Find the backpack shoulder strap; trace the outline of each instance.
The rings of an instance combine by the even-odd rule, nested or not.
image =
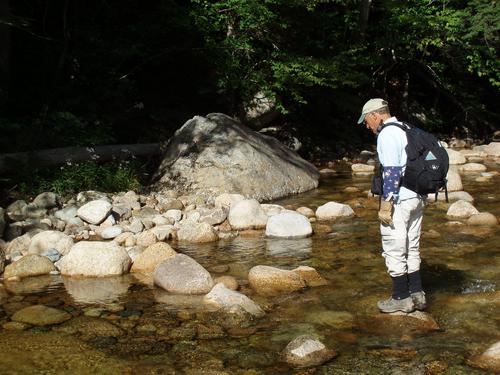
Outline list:
[[[379,132],[379,133],[385,128],[388,126],[395,126],[406,132],[413,127],[411,125],[404,122],[402,124],[394,122],[391,122],[383,124]]]

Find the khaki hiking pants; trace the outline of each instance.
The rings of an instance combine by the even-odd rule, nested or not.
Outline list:
[[[385,259],[386,266],[391,277],[395,277],[414,272],[419,270],[421,261],[419,252],[420,238],[424,205],[424,199],[417,197],[401,201],[394,205],[393,218],[393,225],[391,226],[381,224],[380,229],[381,233],[383,250],[382,255]]]

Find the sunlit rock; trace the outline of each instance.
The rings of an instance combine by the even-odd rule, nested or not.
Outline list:
[[[16,277],[22,278],[32,276],[36,276],[41,275],[48,274],[56,269],[51,261],[47,257],[39,255],[31,254],[32,255],[27,255],[16,261],[10,264],[5,267],[4,276],[5,279],[8,279],[12,277]]]
[[[484,149],[484,150],[488,155],[489,156],[499,157],[500,155],[500,142],[490,142]]]
[[[330,220],[341,217],[349,217],[354,216],[354,212],[351,207],[345,204],[334,202],[329,202],[317,208],[316,213],[316,217],[320,220]]]
[[[466,219],[473,215],[479,214],[479,212],[471,203],[461,200],[459,200],[452,204],[449,208],[447,212],[447,218],[452,219]]]
[[[296,368],[302,368],[318,366],[336,357],[337,353],[333,350],[329,349],[322,343],[314,337],[309,335],[302,335],[297,337],[288,344],[282,353],[283,360],[289,365]]]
[[[454,168],[450,168],[448,172],[446,177],[447,181],[447,188],[448,192],[462,191],[463,189],[462,181],[460,175],[456,169]]]
[[[446,149],[449,157],[449,164],[465,164],[466,162],[465,156],[459,152],[449,148]]]
[[[315,211],[308,207],[298,207],[296,211],[300,214],[305,216],[308,218],[316,217],[315,216]]]
[[[273,295],[292,292],[300,290],[306,287],[306,283],[298,273],[269,266],[259,265],[249,270],[248,279],[250,285],[258,294],[267,295]]]
[[[258,201],[254,199],[249,199],[240,201],[231,206],[228,217],[228,220],[232,228],[237,230],[265,228],[268,218],[267,214],[265,212],[261,207]]]
[[[120,246],[114,241],[107,242],[91,241],[81,241],[73,246],[69,254],[64,257],[59,261],[61,274],[69,276],[80,276],[99,277],[120,275],[129,271],[131,260],[124,248]]]
[[[270,237],[285,238],[298,238],[310,236],[312,233],[312,228],[308,219],[304,216],[298,213],[291,211],[286,211],[269,217],[266,227],[266,236]]]
[[[448,193],[448,200],[451,202],[461,200],[466,201],[470,203],[474,203],[474,198],[468,193],[464,191],[451,191],[449,192]],[[444,192],[439,192],[438,197],[438,201],[444,201],[446,200],[446,196]],[[434,194],[429,194],[428,197],[429,199],[433,200],[435,196]]]
[[[314,189],[318,186],[319,173],[315,167],[274,138],[257,133],[242,125],[229,116],[218,113],[213,113],[203,117],[197,116],[187,122],[169,139],[160,165],[154,177],[158,189],[171,189],[208,198],[231,192],[259,200],[269,200]]]
[[[459,171],[462,173],[480,173],[486,171],[486,169],[487,169],[485,165],[477,163],[467,163],[460,166]]]
[[[187,294],[204,294],[209,292],[213,286],[213,281],[211,275],[199,264],[195,260],[184,254],[177,254],[167,259],[158,265],[154,272],[154,280],[155,284],[172,293]]]
[[[61,232],[57,231],[44,231],[39,233],[32,237],[29,247],[28,252],[30,254],[40,254],[45,251],[53,248],[63,255],[67,255],[74,244],[73,239],[67,235]]]
[[[181,224],[179,229],[177,232],[177,239],[182,242],[201,243],[213,242],[218,240],[218,236],[214,228],[210,224],[206,223],[187,222]]]
[[[147,248],[135,258],[134,262],[131,268],[131,272],[146,273],[152,273],[159,264],[170,257],[177,254],[175,250],[171,248],[171,246],[164,242],[159,242],[151,245]]]
[[[327,280],[324,279],[313,267],[305,266],[300,266],[296,268],[291,271],[299,274],[306,283],[308,287],[312,287],[326,285],[328,284]]]
[[[357,163],[353,164],[352,163],[351,167],[353,174],[360,175],[366,175],[373,174],[375,169],[376,168],[372,165]]]
[[[227,288],[221,283],[217,283],[212,289],[204,298],[204,303],[213,307],[220,309],[228,309],[235,305],[242,307],[246,311],[254,316],[264,316],[264,311],[256,303],[246,296],[240,293]]]
[[[495,226],[499,223],[498,222],[497,218],[492,214],[487,212],[480,212],[482,213],[474,214],[468,218],[467,223],[468,225],[487,226]]]
[[[108,201],[104,200],[94,200],[85,204],[78,209],[77,214],[81,219],[88,223],[92,224],[97,225],[104,221],[108,216],[111,212],[112,206]]]

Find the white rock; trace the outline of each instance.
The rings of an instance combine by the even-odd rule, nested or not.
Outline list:
[[[355,174],[373,174],[375,169],[376,168],[372,165],[364,164],[360,163],[356,163],[351,165],[352,172]]]
[[[60,254],[65,255],[68,253],[74,244],[73,239],[67,235],[61,232],[57,231],[44,231],[35,235],[31,240],[30,245],[28,251],[29,254],[40,254],[49,249],[56,249]]]
[[[466,162],[465,156],[461,153],[452,149],[448,148],[446,150],[448,154],[449,158],[449,164],[465,164]]]
[[[181,224],[179,229],[177,232],[177,237],[179,241],[189,242],[196,243],[200,243],[213,242],[218,240],[218,236],[215,230],[211,225],[207,223],[186,222]]]
[[[231,206],[228,217],[228,220],[232,228],[237,230],[265,228],[268,218],[265,212],[261,207],[258,201],[254,199],[249,199],[240,201]]]
[[[60,261],[60,270],[62,275],[73,276],[101,277],[108,276],[120,275],[128,271],[132,262],[125,249],[113,241],[108,242],[92,241],[81,241],[74,245],[68,255],[64,256]]]
[[[354,212],[350,206],[345,204],[334,202],[329,202],[317,208],[316,213],[316,217],[320,220],[329,220],[340,217],[347,217],[354,216]]]
[[[298,213],[288,211],[269,217],[266,227],[266,236],[272,237],[289,238],[299,238],[306,237],[312,234],[312,227],[308,219],[304,216]]]
[[[258,317],[264,315],[264,312],[256,303],[246,296],[238,292],[232,290],[225,287],[223,283],[217,283],[212,289],[204,298],[204,303],[211,306],[218,308],[228,309],[235,305],[240,306],[246,311],[252,315]]]
[[[463,187],[461,178],[459,174],[454,168],[450,168],[447,175],[447,188],[449,192],[458,191],[462,191]]]
[[[112,239],[118,236],[123,233],[123,228],[120,226],[112,226],[104,229],[101,233],[101,237],[104,239]]]
[[[236,203],[245,199],[244,195],[238,194],[234,194],[224,193],[215,198],[215,207],[224,207],[222,206],[230,207],[232,206]]]
[[[500,142],[491,142],[491,143],[487,145],[484,149],[484,151],[490,156],[500,157]]]
[[[466,219],[473,215],[480,213],[471,203],[465,201],[459,200],[450,206],[447,212],[447,217],[451,219]]]
[[[108,216],[111,212],[112,206],[108,201],[104,200],[95,200],[87,203],[78,209],[77,214],[81,219],[91,224],[97,225],[104,221]]]
[[[466,201],[472,203],[474,202],[474,198],[468,193],[464,191],[455,191],[451,192],[448,192],[448,200],[451,202],[455,201],[460,200]],[[438,201],[442,201],[446,200],[446,196],[444,192],[439,192],[438,195]],[[428,198],[432,201],[436,198],[434,194],[428,194]]]
[[[174,221],[179,222],[182,218],[182,211],[177,209],[169,209],[171,210],[167,210],[163,215],[166,217],[168,217],[174,219]]]
[[[486,169],[487,169],[485,165],[477,163],[466,163],[459,168],[460,172],[465,173],[478,173],[486,171]]]

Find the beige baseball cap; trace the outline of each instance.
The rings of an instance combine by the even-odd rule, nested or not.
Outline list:
[[[360,118],[358,120],[358,124],[362,124],[364,122],[366,114],[370,113],[388,106],[388,102],[386,100],[379,98],[375,98],[369,100],[364,104]]]

